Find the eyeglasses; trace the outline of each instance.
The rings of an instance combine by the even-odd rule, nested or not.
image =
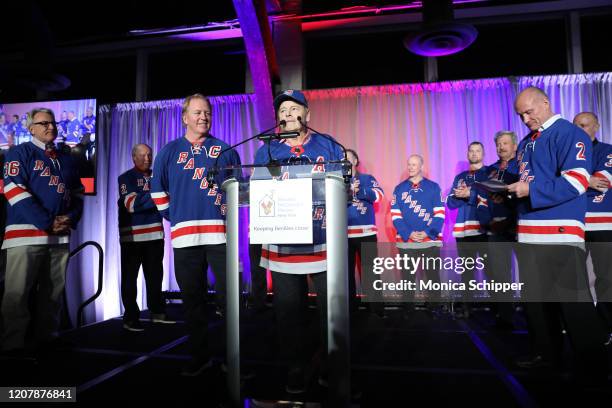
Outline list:
[[[50,126],[48,125],[54,125],[52,126],[57,127],[57,122],[53,121],[42,121],[40,122],[35,122],[31,124],[34,125],[40,125],[46,128]]]

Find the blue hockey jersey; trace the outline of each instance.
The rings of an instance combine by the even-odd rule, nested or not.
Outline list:
[[[497,203],[489,199],[488,193],[479,191],[477,198],[477,218],[482,228],[492,223],[509,220],[514,222],[516,218],[516,204],[511,200],[507,200],[501,203]],[[518,163],[515,157],[507,162],[498,161],[488,166],[487,167],[488,179],[501,181],[508,185],[517,182],[519,178],[518,173]]]
[[[590,188],[587,191],[587,212],[585,218],[585,225],[586,231],[591,231],[612,230],[612,196],[609,191],[603,192]],[[612,182],[612,176],[610,172],[612,168],[612,145],[600,142],[596,138],[593,142],[593,156],[591,174],[604,179],[608,181],[608,187]]]
[[[69,235],[53,235],[46,231],[51,227],[56,216],[61,215],[69,215],[74,229],[81,217],[83,207],[82,188],[76,164],[67,152],[55,151],[55,159],[47,155],[43,143],[34,138],[29,142],[15,147],[7,151],[4,168],[4,192],[9,205],[3,245],[3,249],[26,245],[64,244],[69,242]]]
[[[81,124],[78,119],[74,118],[74,119],[67,122],[66,127],[66,132],[64,141],[67,145],[71,147],[76,146],[80,142],[82,134],[81,133]]]
[[[202,144],[192,144],[184,136],[165,145],[154,160],[151,197],[162,215],[171,222],[171,232],[172,246],[176,248],[225,243],[225,211],[224,196],[219,186],[209,184],[206,178],[207,170],[214,166],[216,158],[220,157],[216,165],[220,168],[241,163],[238,154],[233,150],[225,152],[219,157],[221,151],[229,147],[226,143],[209,135]]]
[[[0,125],[0,149],[5,150],[6,150],[10,147],[9,145],[10,137],[10,133],[8,124],[4,124]]]
[[[352,177],[350,185],[358,187],[358,192],[353,194],[352,201],[348,207],[348,237],[353,238],[374,235],[378,232],[375,222],[374,204],[379,202],[384,196],[384,192],[376,180],[372,175],[359,173]]]
[[[139,171],[135,167],[118,176],[118,180],[120,196],[118,201],[120,242],[135,242],[150,241],[164,238],[162,221],[162,217],[159,213],[151,197],[150,191],[151,187],[151,176],[145,174]]]
[[[396,240],[398,248],[410,248],[434,246],[442,246],[442,232],[445,216],[445,210],[441,190],[437,183],[424,178],[419,183],[415,184],[408,179],[399,184],[394,190],[391,205],[392,222],[397,232]],[[428,237],[422,242],[413,241],[409,236],[416,231],[424,231]]]
[[[457,214],[455,224],[453,228],[453,237],[460,238],[470,236],[480,235],[484,233],[484,229],[480,224],[477,213],[477,207],[479,203],[478,198],[478,193],[475,189],[471,189],[470,197],[466,199],[455,197],[452,189],[463,187],[471,187],[474,182],[479,181],[484,181],[488,179],[488,172],[486,166],[484,166],[475,171],[467,170],[457,175],[454,179],[452,186],[451,193],[447,198],[447,205],[449,209],[457,209]]]
[[[584,243],[584,223],[586,208],[586,194],[592,157],[592,143],[585,132],[571,123],[556,115],[543,124],[539,131],[524,138],[519,145],[517,158],[519,165],[520,180],[529,183],[529,196],[520,200],[518,204],[518,241],[528,243]]]
[[[14,129],[14,141],[15,145],[23,144],[28,142],[32,140],[32,136],[29,131],[25,126],[25,125],[20,122],[18,122]]]
[[[64,143],[65,140],[67,135],[67,129],[69,121],[66,119],[57,122],[57,125],[58,135],[55,141],[57,143]]]
[[[302,274],[322,272],[327,270],[327,264],[325,224],[325,205],[313,205],[313,245],[307,244],[285,245],[262,245],[261,266],[277,272],[297,274]],[[313,163],[313,172],[320,172],[328,170],[324,165],[316,165],[316,162],[335,160],[342,160],[344,156],[340,147],[335,143],[319,134],[310,133],[302,145],[298,146],[290,146],[285,140],[279,141],[272,141],[269,146],[272,159],[277,160],[282,164],[308,164]],[[255,157],[255,164],[265,164],[269,163],[268,144],[259,147]],[[291,170],[291,166],[282,166],[283,177],[291,178],[295,177]]]
[[[96,133],[96,128],[95,130],[96,122],[96,117],[93,115],[89,116],[84,116],[82,120],[82,133],[85,134],[87,133],[94,134]]]

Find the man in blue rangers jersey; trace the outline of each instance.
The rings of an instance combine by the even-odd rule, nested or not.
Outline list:
[[[394,190],[391,205],[392,222],[397,232],[396,243],[401,255],[405,254],[411,257],[418,257],[423,256],[433,258],[439,258],[442,244],[442,230],[445,218],[445,210],[441,190],[438,184],[428,179],[423,177],[422,171],[424,163],[422,156],[414,154],[408,158],[408,172],[409,178],[398,185]],[[431,281],[440,282],[439,270],[422,270]],[[416,275],[412,275],[407,279],[412,279]]]
[[[512,282],[512,248],[509,243],[516,242],[516,212],[515,203],[504,194],[495,193],[489,194],[480,191],[478,200],[477,213],[480,224],[487,230],[488,242],[488,263],[489,269],[487,273],[490,278],[498,282]],[[518,146],[517,135],[511,131],[500,131],[495,134],[494,139],[499,160],[487,167],[489,179],[500,181],[508,185],[518,181],[518,163],[516,159],[516,151]],[[513,325],[513,315],[514,309],[511,303],[514,295],[510,292],[498,293],[490,292],[489,296],[503,303],[496,304],[497,311],[495,324],[500,329],[511,329]]]
[[[517,157],[519,165],[519,181],[510,185],[507,190],[518,197],[518,241],[523,244],[519,254],[520,277],[524,283],[523,294],[531,301],[558,299],[561,293],[580,294],[582,302],[554,302],[524,303],[532,345],[532,355],[516,362],[520,367],[531,368],[556,365],[561,361],[563,345],[561,322],[562,318],[576,357],[575,369],[578,380],[585,380],[590,383],[606,380],[608,367],[604,344],[606,334],[590,295],[585,264],[584,237],[584,220],[586,209],[586,190],[589,184],[589,170],[591,166],[592,144],[587,135],[581,129],[552,112],[548,96],[540,89],[531,86],[522,91],[515,100],[515,110],[531,132],[519,144]]]
[[[608,194],[608,190],[612,181],[612,145],[605,143],[599,142],[595,136],[600,127],[597,116],[591,112],[581,112],[574,118],[573,123],[583,129],[589,136],[592,142],[593,150],[593,157],[587,194],[587,212],[585,218],[585,237],[587,244],[587,251],[590,252],[593,263],[593,271],[596,277],[594,286],[597,298],[597,309],[606,322],[610,333],[608,343],[612,343],[612,249],[611,245],[612,239],[612,194]]]
[[[66,125],[66,134],[64,142],[71,148],[77,145],[81,140],[81,123],[77,118],[74,111],[68,111],[68,121]]]
[[[192,359],[183,369],[182,374],[188,376],[196,376],[211,366],[208,344],[206,303],[207,289],[207,269],[210,264],[215,276],[218,313],[223,314],[225,303],[226,246],[225,211],[224,197],[217,183],[209,184],[206,178],[207,169],[213,167],[217,158],[219,167],[240,164],[236,151],[228,151],[220,156],[220,152],[230,146],[210,134],[212,110],[209,100],[201,94],[193,94],[184,100],[182,110],[182,120],[186,128],[185,136],[168,143],[158,154],[154,163],[155,172],[152,181],[152,198],[162,216],[171,222],[171,241],[173,246],[175,275],[180,288],[186,315]]]
[[[176,323],[167,319],[165,313],[165,306],[162,294],[164,243],[164,236],[162,219],[151,197],[150,190],[151,178],[152,150],[147,144],[136,144],[132,149],[132,158],[134,167],[120,175],[118,179],[120,196],[118,200],[120,241],[121,245],[121,294],[124,307],[123,326],[126,330],[139,332],[144,330],[139,320],[140,312],[136,299],[137,293],[137,279],[139,270],[142,265],[147,291],[147,304],[151,314],[151,320],[155,323]]]
[[[67,135],[67,128],[69,120],[68,119],[68,115],[67,111],[62,111],[61,115],[60,116],[60,121],[57,122],[58,132],[58,136],[56,140],[57,144],[64,143]]]
[[[19,125],[20,120],[19,115],[15,114],[10,117],[11,119],[7,125],[8,132],[14,136],[16,129]]]
[[[0,113],[0,150],[8,150],[8,149],[12,143],[12,138],[9,131],[9,126],[6,121],[6,117],[5,113]]]
[[[93,108],[91,107],[87,107],[86,111],[86,115],[82,117],[82,130],[84,134],[95,134],[96,132],[96,118],[93,114]]]
[[[37,284],[37,313],[34,334],[38,342],[52,344],[56,339],[60,321],[61,299],[65,284],[65,274],[69,253],[70,228],[75,228],[81,216],[83,207],[82,188],[76,166],[69,155],[56,150],[53,142],[57,134],[54,114],[50,109],[36,108],[27,115],[27,127],[34,137],[31,141],[8,150],[4,167],[4,192],[9,204],[7,221],[2,249],[6,249],[7,261],[4,296],[2,303],[2,316],[5,330],[2,348],[12,354],[24,356],[26,341],[26,331],[30,322],[29,297],[32,288]]]
[[[14,140],[16,145],[26,143],[31,140],[31,135],[27,125],[27,115],[24,114],[21,119],[17,123],[14,129]]]
[[[464,171],[457,175],[454,179],[450,194],[447,199],[447,205],[449,209],[457,209],[457,215],[453,231],[453,235],[457,240],[457,242],[482,242],[486,240],[484,229],[480,225],[476,212],[478,203],[477,198],[477,192],[470,187],[477,181],[484,181],[488,179],[488,174],[483,162],[484,156],[484,146],[479,142],[473,142],[469,144],[467,156],[469,164],[469,170]]]
[[[375,217],[374,204],[379,203],[385,195],[377,180],[371,175],[358,172],[359,160],[357,152],[351,149],[347,149],[347,157],[352,166],[351,191],[352,199],[348,207],[348,240],[349,304],[352,312],[356,311],[358,304],[356,296],[355,269],[355,263],[357,255],[362,259],[362,265],[373,265],[373,260],[376,256],[375,251],[362,251],[362,243],[377,243],[377,228],[375,224]],[[361,271],[363,275],[372,271]]]
[[[83,136],[80,143],[83,144],[86,151],[87,158],[91,160],[95,152],[96,124],[96,118],[93,112],[93,107],[87,107],[85,116],[83,116],[82,121],[82,134]]]
[[[325,223],[325,205],[313,205],[313,244],[291,245],[263,245],[261,260],[261,266],[271,270],[274,293],[275,312],[279,330],[280,352],[284,358],[290,361],[286,390],[290,393],[302,393],[305,389],[305,339],[303,331],[306,326],[305,317],[308,291],[307,276],[310,275],[317,293],[322,349],[326,351],[327,295],[326,275],[327,265]],[[281,126],[282,131],[299,132],[298,138],[271,142],[269,147],[272,159],[280,162],[283,177],[295,178],[290,164],[313,164],[313,172],[326,170],[324,165],[316,165],[317,162],[343,159],[343,153],[338,144],[328,136],[312,132],[304,125],[311,119],[307,101],[303,93],[297,90],[286,90],[277,96],[273,102],[278,121],[285,121]],[[265,164],[269,163],[268,145],[264,145],[256,152],[255,164]]]
[[[453,234],[457,243],[458,256],[465,259],[474,258],[478,255],[478,243],[488,242],[485,228],[480,223],[478,215],[478,208],[485,204],[482,200],[484,198],[471,186],[477,181],[484,181],[488,179],[487,169],[484,165],[484,145],[476,141],[469,144],[467,154],[469,169],[458,174],[454,179],[450,194],[447,198],[447,205],[449,209],[457,209],[456,219],[453,229]],[[456,317],[469,317],[469,306],[460,304],[454,308]],[[469,269],[461,275],[462,282],[468,282],[474,278],[474,269]]]

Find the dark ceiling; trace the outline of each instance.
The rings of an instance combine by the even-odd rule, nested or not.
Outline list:
[[[5,16],[13,16],[9,18],[3,18],[0,27],[0,34],[4,41],[4,51],[21,49],[32,35],[41,34],[49,34],[50,40],[56,44],[65,44],[113,40],[128,36],[129,30],[160,28],[203,24],[210,22],[230,20],[237,18],[231,0],[218,0],[197,2],[178,0],[167,1],[160,5],[151,6],[152,1],[124,0],[106,0],[102,2],[84,1],[73,1],[53,2],[26,0],[18,3],[12,2],[3,6]]]
[[[160,6],[151,6],[151,1],[129,0],[107,0],[103,2],[22,0],[2,3],[0,29],[0,100],[17,102],[41,98],[77,98],[93,96],[106,103],[134,100],[135,76],[138,71],[136,45],[147,51],[147,99],[179,97],[196,89],[211,95],[242,93],[248,88],[245,76],[248,64],[241,39],[192,43],[145,37],[130,43],[121,40],[134,40],[129,31],[199,26],[237,19],[232,0],[169,1]],[[510,75],[569,73],[566,50],[566,13],[542,13],[533,3],[554,3],[597,8],[581,15],[583,68],[588,72],[612,70],[612,54],[601,51],[601,39],[610,37],[612,14],[610,8],[600,17],[601,6],[606,0],[455,0],[455,9],[474,8],[512,4],[514,16],[505,21],[502,17],[475,22],[480,34],[474,45],[460,55],[440,58],[438,62],[439,80]],[[407,30],[405,26],[384,26],[339,30],[308,31],[304,36],[304,85],[309,89],[345,86],[424,82],[424,58],[406,51],[402,42]],[[413,3],[399,0],[254,0],[265,2],[271,15],[293,14],[310,15],[363,6],[378,7]],[[526,60],[523,54],[526,48],[515,44],[528,36],[546,38],[550,45],[539,51],[540,58]],[[304,21],[328,20],[339,16],[310,17]],[[523,5],[531,10],[517,19],[516,10],[523,11]],[[366,53],[371,64],[362,64]]]
[[[206,0],[198,2],[179,0],[164,1],[161,5],[151,6],[152,1],[126,0],[107,0],[100,2],[73,1],[53,2],[33,0],[24,0],[19,2],[10,2],[3,4],[2,8],[4,16],[0,25],[0,36],[3,40],[2,53],[21,50],[32,43],[32,39],[44,38],[47,44],[66,45],[114,40],[128,37],[131,30],[164,28],[199,25],[237,19],[232,0]],[[302,13],[310,14],[361,6],[386,6],[396,4],[407,4],[413,2],[397,0],[261,0],[271,4],[280,4],[282,8],[287,9],[301,3]],[[455,7],[473,7],[503,4],[530,3],[535,0],[484,0],[480,2],[459,3]]]

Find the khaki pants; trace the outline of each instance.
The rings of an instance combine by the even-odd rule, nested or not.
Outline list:
[[[32,289],[36,284],[36,303],[35,318],[36,326],[34,330],[36,340],[42,342],[52,340],[56,335],[60,324],[61,298],[65,285],[65,274],[69,251],[68,243],[59,245],[39,245],[21,246],[7,249],[7,258],[5,282],[5,291],[2,302],[1,311],[4,327],[2,350],[8,350],[24,348],[26,332],[31,319],[28,300]]]

